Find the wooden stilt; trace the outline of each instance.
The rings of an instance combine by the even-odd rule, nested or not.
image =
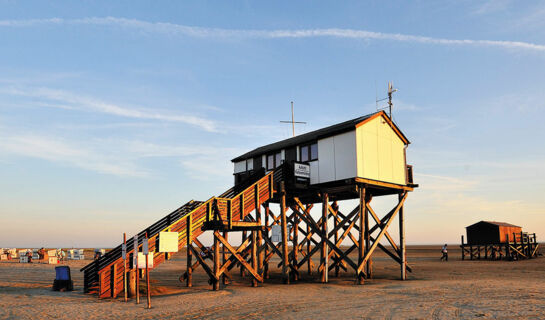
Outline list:
[[[292,263],[294,270],[293,277],[294,281],[298,281],[298,250],[298,237],[299,219],[297,215],[294,215],[293,220],[293,242],[292,240],[293,246],[293,259]]]
[[[192,246],[192,219],[191,215],[188,215],[188,217],[186,221],[186,230],[187,252],[187,272],[186,283],[187,287],[192,287],[192,273],[193,269],[192,264],[192,251],[190,247]]]
[[[462,253],[462,260],[466,259],[465,258],[465,254],[464,241],[464,237],[465,236],[461,235],[461,245],[462,251],[461,249]]]
[[[321,250],[321,262],[324,266],[322,271],[321,278],[322,283],[328,283],[328,271],[329,267],[328,250],[328,244],[326,239],[328,239],[328,229],[327,225],[328,219],[328,194],[323,192],[322,199],[322,224],[321,228],[322,233]]]
[[[268,240],[269,236],[269,218],[270,212],[269,203],[268,201],[264,204],[265,210],[265,236]],[[268,260],[264,262],[264,267],[263,276],[265,279],[269,279],[269,265]],[[265,257],[269,257],[269,247],[267,244],[265,247]]]
[[[262,277],[264,276],[263,267],[263,262],[264,254],[262,250],[260,249],[263,243],[262,229],[261,229],[257,231],[257,233],[258,261],[257,268]],[[256,184],[254,188],[255,198],[255,210],[256,220],[261,226],[262,221],[261,212],[260,197],[259,195],[260,191],[259,184]]]
[[[281,209],[281,218],[282,240],[282,261],[283,263],[282,268],[282,272],[284,283],[289,284],[288,249],[288,234],[287,229],[286,206],[286,199],[285,186],[283,180],[280,187],[281,199],[280,205]]]
[[[251,238],[252,236],[251,243],[252,241],[251,250],[251,262],[252,268],[258,272],[259,272],[257,268],[257,231],[253,230],[251,232]],[[252,278],[252,285],[253,287],[257,287],[258,283],[258,281],[254,278]]]
[[[401,262],[402,260],[401,267],[401,280],[406,280],[406,258],[405,237],[404,215],[403,205],[402,205],[399,210],[399,234],[400,244]],[[399,194],[399,201],[402,201],[404,194]]]
[[[365,220],[364,216],[366,211],[365,199],[366,195],[366,191],[364,186],[359,186],[359,213],[358,217],[359,221],[359,225],[358,252],[358,267],[362,265],[365,254],[364,243],[364,235],[363,233],[365,229]],[[355,276],[357,276],[357,283],[361,285],[364,284],[364,279],[363,274],[359,273]]]
[[[215,277],[216,278],[218,278],[218,275],[220,266],[220,262],[219,258],[220,254],[219,245],[219,238],[218,240],[219,235],[219,231],[215,230],[214,233],[214,258],[213,256],[214,266],[213,270]],[[213,290],[219,290],[219,279],[215,279],[211,279],[213,282]]]
[[[227,255],[226,249],[224,245],[222,245],[222,264],[226,264],[225,263],[227,259],[226,253]],[[224,285],[228,284],[228,280],[226,275],[225,272],[222,276],[222,281],[223,285]],[[223,231],[223,237],[224,237],[227,242],[228,240],[228,233],[227,231]]]
[[[365,228],[364,232],[365,242],[365,252],[369,251],[371,244],[370,245],[369,216],[368,204],[369,202],[369,197],[366,193],[365,200],[365,205],[364,216],[365,220],[364,222]],[[367,278],[372,278],[371,269],[372,264],[372,260],[373,259],[369,258],[366,264],[366,272]]]
[[[340,246],[338,232],[338,225],[339,223],[337,218],[335,218],[334,220],[333,218],[334,224],[334,231],[335,229],[334,235],[334,239],[335,245],[339,247]],[[340,270],[340,266],[339,263],[336,263],[335,266],[335,277],[339,277]],[[338,211],[338,206],[337,201],[334,201],[332,207],[334,211]]]

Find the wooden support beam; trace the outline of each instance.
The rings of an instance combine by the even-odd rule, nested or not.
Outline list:
[[[364,276],[359,272],[363,270],[365,252],[364,241],[364,235],[363,233],[365,229],[365,220],[364,216],[366,209],[365,211],[366,206],[365,205],[366,191],[364,186],[359,186],[359,202],[360,200],[359,207],[359,223],[358,254],[358,267],[356,271],[357,283],[361,285],[364,284]]]
[[[213,284],[217,282],[219,282],[219,278],[217,277],[213,271],[205,262],[193,246],[191,246],[189,247],[193,254],[199,262],[201,266],[205,271],[210,278],[210,280]]]
[[[189,214],[187,219],[186,220],[186,233],[187,255],[187,271],[186,286],[188,287],[192,287],[192,273],[193,269],[192,262],[192,250],[189,248],[192,247],[192,219],[191,214]]]
[[[235,264],[236,261],[239,261],[232,255],[231,255],[224,264],[220,267],[219,274],[222,275],[232,268]],[[244,253],[245,249],[249,246],[251,238],[249,237],[248,237],[245,242],[241,243],[241,245],[237,248],[236,252],[244,259],[247,254]]]
[[[226,263],[227,259],[227,255],[226,249],[224,245],[222,245],[222,265],[224,265]],[[224,285],[228,284],[227,275],[226,277],[225,272],[222,276],[222,281],[223,285]],[[223,231],[223,236],[228,242],[228,233],[227,231]],[[219,270],[218,271],[219,273]]]
[[[258,274],[259,274],[257,262],[257,231],[253,230],[251,232],[252,241],[251,239],[252,246],[251,244],[251,257],[252,267],[254,271]],[[255,276],[252,280],[252,285],[253,287],[257,287],[258,283],[257,277],[256,279]],[[262,283],[262,281],[264,280],[260,279]]]
[[[370,236],[369,221],[369,217],[370,213],[368,207],[370,207],[369,203],[371,198],[369,194],[366,194],[365,199],[364,222],[365,228],[364,232],[365,242],[365,251],[369,251],[370,249]],[[366,273],[368,278],[372,278],[372,258],[370,257],[367,262],[366,265]],[[387,231],[384,232],[387,233]]]
[[[368,260],[377,246],[380,240],[384,234],[398,212],[402,210],[403,204],[406,198],[407,193],[403,193],[405,194],[400,194],[399,199],[400,199],[398,205],[394,209],[393,214],[388,216],[386,221],[382,221],[386,223],[376,238],[375,242],[373,244],[365,254],[365,256],[363,259],[362,264],[360,264],[357,271],[359,272],[363,271],[364,267],[364,263]],[[403,220],[401,217],[400,222],[400,245],[402,253],[402,260],[403,262],[401,267],[402,273],[402,280],[404,280],[405,272],[406,271],[405,264],[405,256],[404,233],[404,229]]]
[[[255,200],[254,198],[255,204],[255,210],[256,220],[260,226],[262,223],[261,210],[260,193],[259,195],[260,191],[259,183],[256,183],[254,188]],[[257,267],[262,277],[263,277],[264,273],[263,268],[263,262],[264,254],[262,250],[258,250],[258,267]],[[261,248],[263,241],[262,229],[260,229],[257,234],[257,244],[258,248]]]
[[[307,240],[307,256],[305,257],[308,261],[307,262],[307,272],[309,276],[312,275],[312,268],[311,249],[311,241]],[[309,234],[310,236],[309,240],[310,239],[312,238],[311,229],[309,225],[307,225],[307,238]],[[313,206],[313,204],[309,205],[307,205],[306,209],[309,213]]]
[[[334,225],[334,241],[336,246],[339,247],[340,245],[338,233],[337,228],[339,223],[337,218],[335,218],[333,219]],[[335,277],[337,277],[338,278],[340,274],[340,268],[339,263],[335,263],[335,269],[334,267],[335,273]],[[332,208],[334,211],[338,211],[338,208],[337,201],[334,201]],[[335,251],[330,251],[333,252]]]
[[[282,257],[283,261],[282,274],[284,283],[289,284],[289,279],[288,256],[288,235],[287,230],[286,207],[286,195],[284,181],[281,181],[280,191],[281,195],[280,208],[281,206],[281,218],[282,240]]]
[[[297,265],[298,257],[299,245],[298,238],[299,224],[299,220],[298,216],[294,213],[293,222],[293,238],[292,242],[293,246],[293,253],[292,262],[291,264],[296,270],[293,277],[294,281],[298,281],[298,269]]]
[[[298,210],[294,211],[298,214],[302,221],[310,225],[314,232],[319,235],[322,236],[322,231],[320,227],[316,225],[316,223],[311,220],[310,214],[306,211],[304,207],[298,198],[294,197],[294,200],[301,210],[303,210],[304,214]],[[340,256],[343,256],[343,259],[352,267],[356,270],[358,268],[356,264],[346,256],[344,254],[341,249],[337,248],[328,238],[322,238],[322,240],[326,240],[329,248],[336,251]],[[365,271],[360,271],[363,273]]]
[[[270,212],[269,203],[268,201],[264,204],[265,210],[265,233],[264,238],[269,238],[269,216]],[[269,263],[264,261],[263,272],[263,277],[267,279],[269,279]],[[265,246],[265,252],[264,256],[267,257],[269,253],[268,248],[268,246]]]
[[[242,257],[237,252],[224,238],[219,235],[219,231],[216,236],[219,242],[221,242],[230,252],[243,266],[249,273],[249,274],[253,276],[255,280],[261,282],[262,280],[261,276],[258,274],[256,268],[254,268]],[[219,270],[219,265],[218,267],[218,272]],[[255,234],[255,232],[252,233]]]
[[[400,272],[401,276],[401,280],[406,280],[406,259],[405,236],[404,214],[403,205],[405,198],[406,200],[407,193],[406,191],[405,193],[399,194],[399,200],[400,204],[399,213],[399,228],[400,248],[401,268]],[[376,241],[380,240],[380,235],[378,236]],[[384,230],[385,233],[387,227]]]
[[[213,282],[213,290],[219,290],[219,281],[218,277],[220,265],[219,255],[220,257],[219,244],[219,238],[221,237],[218,230],[214,230],[213,235],[214,233],[214,278],[217,280]]]
[[[325,266],[322,271],[321,278],[322,283],[328,283],[328,268],[329,264],[328,249],[328,211],[329,199],[327,193],[323,193],[322,198],[322,224],[321,228],[322,233],[321,252],[321,263]]]

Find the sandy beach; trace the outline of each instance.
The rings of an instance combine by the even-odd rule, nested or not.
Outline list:
[[[318,319],[334,318],[357,319],[441,319],[464,318],[502,319],[525,318],[542,319],[545,315],[545,258],[513,262],[505,261],[462,261],[458,250],[451,248],[449,262],[439,262],[439,249],[434,246],[409,246],[407,259],[414,270],[405,282],[397,280],[399,271],[394,262],[379,252],[374,259],[374,277],[361,286],[355,284],[353,273],[342,273],[338,279],[331,272],[329,284],[320,284],[318,275],[308,276],[305,267],[302,271],[302,281],[288,285],[281,284],[280,269],[272,268],[271,278],[257,288],[251,287],[249,278],[240,278],[236,271],[235,282],[215,293],[207,283],[207,278],[201,268],[194,273],[194,288],[187,288],[177,279],[185,270],[185,255],[180,251],[172,260],[159,266],[151,272],[152,309],[147,311],[144,296],[141,304],[136,305],[134,298],[124,303],[123,298],[98,300],[96,296],[82,293],[82,273],[78,270],[90,261],[69,261],[75,288],[74,292],[55,292],[51,290],[55,274],[53,265],[33,263],[0,262],[0,319],[39,319],[44,318],[111,319],[135,317],[145,319],[174,318],[197,319],[203,318],[222,319],[228,318],[237,319],[245,318]]]

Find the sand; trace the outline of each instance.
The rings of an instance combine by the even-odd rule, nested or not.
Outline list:
[[[439,262],[439,247],[411,246],[408,250],[408,260],[414,269],[413,273],[409,273],[407,281],[398,281],[399,269],[394,262],[380,253],[374,257],[374,279],[368,280],[364,286],[355,285],[353,272],[341,273],[341,278],[335,278],[331,272],[329,284],[320,284],[318,274],[308,278],[305,267],[302,273],[303,279],[296,284],[282,285],[280,279],[280,270],[276,268],[271,273],[271,279],[257,288],[251,288],[249,278],[240,278],[236,272],[235,281],[222,290],[215,292],[210,290],[205,274],[199,268],[194,274],[194,288],[187,288],[177,279],[185,269],[184,255],[179,253],[170,261],[161,265],[152,271],[150,278],[152,282],[152,310],[145,309],[145,296],[139,306],[132,298],[128,303],[123,302],[123,298],[98,300],[96,296],[82,293],[82,274],[78,270],[90,260],[69,262],[75,287],[74,292],[52,292],[51,287],[55,274],[53,265],[39,264],[20,264],[16,262],[0,262],[0,319],[28,319],[32,318],[75,319],[111,319],[135,317],[142,319],[176,318],[193,319],[207,318],[260,319],[443,319],[461,318],[502,319],[524,318],[545,319],[545,258],[541,256],[536,259],[515,262],[501,261],[461,261],[459,251],[450,248],[450,262]]]

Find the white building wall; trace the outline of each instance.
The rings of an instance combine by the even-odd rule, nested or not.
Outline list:
[[[356,136],[355,131],[352,131],[318,140],[318,182],[313,182],[312,176],[314,171],[311,165],[311,184],[317,183],[321,183],[340,180],[348,178],[353,178],[357,176]]]
[[[324,139],[318,140],[318,146],[319,174],[319,183],[321,183],[335,180],[335,152],[334,137],[330,137]]]
[[[357,176],[357,167],[356,144],[356,135],[354,130],[349,132],[334,136],[335,158],[335,180],[340,180],[349,178],[353,178]]]

